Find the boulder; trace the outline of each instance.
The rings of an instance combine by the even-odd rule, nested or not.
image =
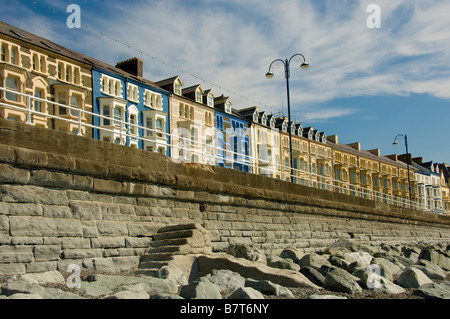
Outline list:
[[[182,287],[179,294],[182,297],[186,299],[222,299],[220,288],[213,284],[207,279],[207,278],[203,277],[198,280],[196,280]]]
[[[222,292],[230,292],[245,286],[246,279],[239,274],[239,273],[224,269],[217,270],[213,269],[210,274],[205,276],[209,281],[219,287]]]
[[[419,287],[418,289],[413,292],[414,295],[419,296],[426,299],[450,299],[450,287],[449,285],[434,283],[427,283],[429,284],[424,284]]]
[[[366,289],[387,294],[395,294],[404,293],[407,291],[399,285],[397,285],[388,279],[378,274],[369,272],[365,272],[361,277],[361,281]]]
[[[158,277],[162,279],[173,280],[177,285],[181,286],[186,285],[188,284],[188,280],[186,278],[185,274],[178,268],[172,265],[162,266],[158,271]]]
[[[403,271],[397,280],[397,284],[405,288],[418,288],[422,285],[425,284],[429,284],[433,283],[421,270],[413,267],[409,267]]]
[[[309,266],[305,266],[300,269],[300,273],[301,273],[312,282],[317,285],[321,287],[322,287],[324,282],[325,278],[318,270],[314,268]]]
[[[291,259],[287,259],[279,257],[275,255],[268,255],[267,258],[267,265],[274,268],[284,269],[288,269],[296,271],[300,271],[300,267],[299,265],[294,263]]]
[[[332,266],[327,260],[326,258],[316,253],[311,253],[302,257],[297,263],[301,267],[303,267],[308,266],[313,267],[318,270],[323,266]]]
[[[135,277],[141,280],[137,283],[133,283],[128,285],[123,285],[117,288],[118,290],[125,291],[142,292],[153,293],[178,293],[178,285],[175,281],[167,279],[163,279],[152,277],[146,277]]]
[[[244,258],[248,260],[253,261],[265,263],[266,261],[266,256],[264,252],[256,248],[243,244],[230,244],[227,249],[227,253],[235,257],[240,258]]]
[[[50,283],[62,284],[66,284],[64,277],[60,272],[56,271],[48,271],[46,272],[40,273],[36,273],[22,274],[19,278],[28,282],[31,283],[39,284],[40,285]]]
[[[438,265],[431,262],[425,259],[421,259],[415,264],[411,266],[421,270],[425,275],[431,279],[444,280],[446,277],[446,272],[440,267]]]
[[[279,257],[283,258],[287,258],[291,259],[294,263],[297,263],[305,254],[296,249],[292,247],[291,247],[284,249],[281,253]]]
[[[62,291],[61,289],[43,287],[39,285],[34,283],[30,283],[22,279],[19,279],[14,281],[6,283],[1,286],[1,292],[3,295],[10,296],[17,293],[22,294],[29,294],[38,295],[45,299],[83,299],[82,297],[74,293]]]
[[[286,298],[294,298],[294,296],[290,289],[287,288],[277,284],[275,284],[270,281],[266,280],[262,280],[246,279],[245,282],[245,287],[249,287],[255,289],[263,294],[268,295],[273,295],[277,297]]]
[[[343,269],[337,268],[326,275],[324,283],[323,288],[333,291],[337,291],[352,294],[363,292],[361,288],[357,282],[358,278],[352,275]]]
[[[264,296],[258,291],[257,290],[250,287],[241,287],[233,292],[227,299],[264,299]]]
[[[342,269],[347,270],[348,266],[352,263],[351,262],[341,257],[334,255],[333,255],[329,257],[328,260],[331,264]]]
[[[390,280],[391,281],[393,281],[393,275],[401,273],[402,269],[396,265],[392,262],[385,258],[380,257],[376,257],[372,259],[371,264],[372,265],[376,265],[380,267],[380,275]]]
[[[419,259],[423,259],[428,260],[435,264],[436,264],[446,271],[450,271],[450,259],[445,252],[428,247],[423,249],[422,250],[419,256]]]

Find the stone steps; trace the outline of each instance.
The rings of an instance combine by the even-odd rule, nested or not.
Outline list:
[[[167,265],[173,260],[175,256],[181,255],[198,254],[212,254],[211,243],[208,232],[199,224],[192,224],[176,225],[160,228],[157,233],[153,235],[153,240],[150,246],[150,250],[141,256],[139,265],[135,272],[136,273],[154,276],[158,276],[158,270],[162,267]]]

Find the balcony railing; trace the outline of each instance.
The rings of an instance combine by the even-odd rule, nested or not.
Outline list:
[[[267,160],[251,155],[251,140],[248,151],[248,155],[230,150],[232,143],[225,143],[226,148],[219,147],[211,144],[211,141],[204,142],[198,141],[192,142],[191,138],[164,132],[158,129],[152,129],[125,121],[97,114],[78,108],[39,98],[0,87],[0,108],[25,112],[26,124],[33,125],[33,116],[38,115],[41,122],[42,118],[55,119],[73,124],[77,127],[76,134],[81,136],[89,129],[112,133],[118,135],[119,144],[131,146],[130,140],[155,143],[155,135],[160,140],[164,141],[165,147],[173,161],[189,162],[197,158],[199,163],[213,165],[224,162],[228,163],[227,167],[246,167],[246,171],[277,177],[283,176],[285,180],[290,181],[290,168],[275,162],[273,157]],[[406,198],[394,196],[386,193],[387,189],[378,183],[378,187],[369,188],[344,180],[337,180],[328,176],[317,174],[300,169],[294,168],[293,172],[294,182],[307,186],[336,192],[396,206],[436,213],[446,213],[441,209],[430,208],[427,204],[416,201],[410,201]],[[65,108],[70,116],[59,116],[33,110],[34,101],[38,101],[53,105],[59,109]],[[23,97],[27,108],[10,103],[5,98],[5,92]],[[99,118],[99,123],[103,123],[104,119],[116,124],[116,127],[90,124],[95,122],[94,118]],[[176,150],[182,150],[182,156],[176,156]],[[407,193],[402,193],[406,197]]]

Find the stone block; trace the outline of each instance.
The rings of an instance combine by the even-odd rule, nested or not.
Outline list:
[[[9,215],[22,216],[42,216],[43,210],[42,206],[38,204],[15,203],[0,202],[0,210],[1,214]]]
[[[125,240],[125,244],[127,248],[149,248],[152,241],[153,240],[149,237],[138,238],[134,237],[126,237]]]
[[[123,237],[103,237],[101,238],[92,238],[91,241],[92,248],[125,248],[125,238]]]
[[[97,221],[97,225],[98,233],[102,236],[111,236],[115,237],[120,236],[124,236],[128,235],[128,228],[126,224],[124,223],[117,222],[113,221]]]
[[[82,227],[83,231],[83,237],[86,238],[97,238],[98,236],[98,230],[96,226],[84,226]]]
[[[111,193],[121,193],[122,191],[122,183],[120,182],[109,180],[94,178],[94,191],[98,192]]]
[[[160,225],[152,223],[137,223],[131,222],[127,224],[128,228],[128,235],[131,237],[147,237],[151,236],[156,233]]]
[[[37,185],[45,186],[60,187],[69,187],[73,185],[73,176],[69,174],[62,173],[45,170],[33,170],[30,179],[30,183]]]
[[[79,201],[70,201],[69,207],[71,208],[73,216],[73,218],[77,219],[90,220],[101,220],[102,218],[102,213],[100,204],[96,203],[85,202]]]
[[[40,217],[18,216],[10,216],[10,230],[11,236],[19,236],[36,237],[40,236],[45,237],[78,237],[82,236],[82,229],[80,221],[67,219],[56,219]]]
[[[66,249],[68,250],[64,250],[62,254],[64,259],[81,259],[98,257],[102,257],[103,251],[103,249]]]
[[[58,190],[47,188],[25,185],[0,185],[0,200],[4,202],[36,203],[39,204],[57,205],[64,206],[68,205],[68,201],[66,192],[62,190]]]
[[[8,246],[4,245],[0,247],[0,263],[25,263],[34,261],[33,251],[33,247],[23,246]]]
[[[49,164],[48,163],[48,158],[47,153],[37,151],[33,150],[29,150],[24,148],[16,148],[15,151],[15,159],[17,164],[31,166],[35,166],[44,167]]]
[[[44,205],[42,206],[43,210],[42,215],[43,217],[56,218],[70,219],[73,218],[72,211],[69,207],[65,206]]]
[[[53,271],[57,270],[57,261],[45,261],[41,262],[33,262],[26,264],[26,272],[29,273],[41,273],[49,271]]]
[[[61,245],[39,245],[41,246],[36,246],[34,247],[34,251],[35,261],[39,262],[40,261],[50,261],[59,260],[61,251]]]
[[[26,265],[25,263],[21,263],[5,264],[0,263],[0,274],[22,274],[26,273]]]
[[[0,183],[9,183],[26,184],[29,182],[30,178],[30,171],[23,169],[17,168],[7,164],[0,164]]]
[[[86,238],[63,238],[62,241],[62,249],[90,249],[91,247],[91,243],[90,239]]]

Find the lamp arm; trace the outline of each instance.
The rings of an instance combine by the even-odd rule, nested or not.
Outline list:
[[[284,66],[285,64],[285,62],[284,61],[280,59],[277,59],[273,61],[272,62],[269,66],[268,72],[270,72],[273,64],[277,62],[279,62],[283,63]]]
[[[299,56],[301,56],[302,57],[304,62],[306,62],[306,59],[303,54],[298,53],[294,55],[289,59],[289,64],[293,58]]]

